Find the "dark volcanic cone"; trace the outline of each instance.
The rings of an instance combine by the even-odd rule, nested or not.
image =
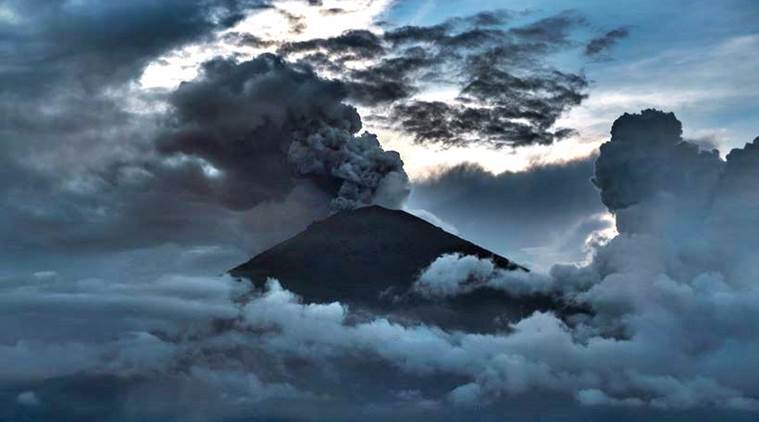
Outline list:
[[[502,269],[528,271],[505,258],[449,233],[421,219],[403,211],[372,206],[336,214],[324,220],[311,224],[306,230],[292,238],[277,245],[230,271],[231,275],[248,279],[260,287],[269,276],[278,279],[284,287],[300,295],[308,302],[327,302],[338,301],[349,304],[356,308],[385,313],[394,317],[438,324],[442,327],[489,331],[537,310],[558,309],[559,305],[553,298],[539,295],[517,298],[489,288],[483,288],[468,294],[449,299],[428,300],[411,293],[410,289],[420,273],[438,257],[447,253],[458,253],[492,259]]]

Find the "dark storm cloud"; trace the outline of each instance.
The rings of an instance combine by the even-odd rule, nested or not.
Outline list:
[[[506,172],[496,176],[473,164],[459,166],[444,170],[429,179],[414,184],[407,208],[426,210],[454,227],[464,237],[532,267],[538,266],[546,268],[556,262],[581,260],[583,256],[584,245],[591,233],[607,225],[599,216],[604,210],[598,199],[598,192],[591,184],[594,156],[561,164],[537,165],[523,172]]]
[[[116,3],[97,1],[68,2],[60,0],[42,0],[20,1],[12,0],[3,4],[15,18],[3,21],[0,25],[4,40],[4,64],[1,79],[6,92],[55,88],[55,78],[64,78],[70,83],[80,83],[90,90],[102,84],[123,82],[136,76],[149,61],[172,48],[200,39],[215,30],[228,27],[240,20],[248,9],[265,5],[264,0],[174,1],[155,2],[143,0]]]
[[[398,153],[383,151],[374,135],[368,134],[356,135],[363,125],[356,109],[341,102],[347,93],[340,82],[322,80],[307,68],[293,68],[276,55],[264,55],[240,64],[225,60],[217,60],[206,63],[199,79],[181,85],[171,96],[170,103],[174,106],[176,126],[170,134],[159,142],[159,150],[166,154],[180,154],[202,158],[220,170],[225,181],[224,203],[233,208],[246,209],[265,200],[279,200],[290,191],[297,181],[295,177],[308,178],[336,199],[333,204],[338,210],[371,203],[380,196],[388,195],[386,206],[397,206],[405,194],[391,192],[391,188],[404,190],[406,177]]]
[[[662,229],[675,230],[688,218],[698,218],[698,210],[703,210],[710,199],[715,185],[723,169],[723,163],[716,150],[703,151],[696,145],[682,139],[682,126],[672,113],[665,113],[655,110],[646,110],[638,114],[625,114],[614,122],[611,132],[611,140],[601,146],[593,181],[600,190],[603,203],[613,212],[622,211],[622,218],[617,219],[618,228],[622,231],[635,231],[653,224],[653,219],[661,219],[661,214],[653,204],[671,203],[664,208],[671,210],[688,209],[688,213],[662,221]]]
[[[219,59],[205,64],[200,78],[183,84],[169,96],[169,114],[141,116],[124,112],[120,125],[86,128],[96,131],[93,140],[127,148],[122,154],[103,151],[94,155],[86,166],[65,171],[61,150],[75,155],[77,146],[58,147],[50,158],[29,149],[14,159],[28,158],[32,163],[19,163],[8,157],[23,182],[5,185],[7,206],[1,226],[6,237],[24,233],[19,240],[4,244],[8,256],[22,256],[40,248],[66,254],[160,246],[169,242],[187,245],[222,245],[224,263],[230,255],[226,248],[255,250],[296,232],[314,219],[333,211],[374,203],[397,207],[407,194],[407,180],[398,153],[383,151],[375,136],[366,133],[357,135],[362,123],[355,109],[341,102],[346,92],[340,83],[322,80],[306,69],[296,69],[275,56],[269,54],[241,64]]]
[[[5,170],[12,173],[0,182],[4,212],[0,221],[4,267],[44,265],[47,257],[68,268],[77,266],[46,254],[56,254],[74,259],[75,254],[176,242],[205,243],[201,232],[220,237],[234,236],[234,217],[208,202],[184,199],[202,189],[214,191],[214,182],[208,180],[198,162],[176,166],[151,159],[152,140],[162,129],[159,115],[133,111],[154,99],[128,89],[149,62],[174,48],[210,37],[240,20],[248,10],[266,6],[266,2],[241,0],[197,1],[71,2],[67,1],[5,1],[3,7],[9,18],[0,21],[0,39],[4,64],[0,72],[0,133],[4,139],[0,151]]]
[[[629,34],[629,29],[622,27],[610,31],[599,37],[593,39],[586,45],[585,52],[585,56],[595,56],[605,52],[616,44],[620,40],[627,37]]]
[[[372,105],[381,105],[391,104],[399,100],[407,99],[420,90],[418,83],[411,76],[425,71],[430,66],[434,64],[436,60],[421,48],[411,48],[404,51],[404,56],[384,58],[369,68],[348,71],[349,78],[346,84],[351,98],[361,104]]]
[[[661,247],[662,251],[677,250],[677,255],[670,264],[677,277],[693,276],[696,269],[715,272],[726,278],[731,286],[738,287],[754,281],[757,274],[755,262],[759,200],[755,187],[759,179],[755,170],[759,159],[755,141],[740,149],[733,149],[722,161],[718,151],[700,151],[697,146],[681,138],[681,124],[673,114],[652,110],[646,110],[638,114],[625,114],[614,122],[611,140],[602,146],[596,166],[594,182],[600,189],[603,202],[616,216],[617,228],[621,233],[665,238],[669,243]]]
[[[372,58],[385,52],[380,37],[369,31],[365,30],[350,30],[336,37],[324,39],[315,39],[297,42],[290,42],[283,45],[279,50],[280,54],[286,55],[300,52],[316,50],[323,50],[332,55],[330,58],[337,61],[356,60]]]
[[[281,54],[311,65],[346,84],[350,99],[366,106],[380,106],[388,110],[379,121],[411,134],[419,143],[431,143],[446,146],[482,143],[495,147],[549,144],[573,134],[570,129],[552,127],[563,112],[584,101],[587,84],[584,76],[556,70],[547,65],[545,57],[558,49],[572,44],[570,37],[572,30],[584,24],[584,20],[575,14],[567,12],[520,26],[506,27],[514,15],[506,11],[495,11],[462,18],[455,18],[433,26],[407,26],[388,30],[381,35],[365,31],[350,31],[337,37],[284,44],[279,50]],[[432,85],[451,86],[457,88],[459,95],[453,102],[428,102],[414,99],[414,95]]]
[[[601,189],[603,203],[613,211],[628,207],[648,199],[660,192],[678,193],[709,189],[718,178],[723,164],[716,151],[700,151],[697,146],[682,139],[682,126],[673,113],[664,113],[657,110],[649,109],[637,114],[625,114],[614,122],[611,132],[611,140],[600,147],[601,153],[596,164],[594,183]]]
[[[584,99],[587,82],[581,76],[557,72],[520,78],[487,66],[478,72],[461,91],[461,99],[465,100],[464,104],[414,101],[396,107],[393,111],[393,118],[400,119],[403,129],[415,134],[418,140],[436,142],[446,145],[455,145],[468,142],[487,144],[494,147],[550,144],[574,134],[573,130],[566,128],[552,129],[553,125],[561,114]]]
[[[73,167],[68,158],[75,155],[77,160],[97,156],[105,150],[122,150],[132,148],[124,142],[111,142],[113,133],[125,130],[135,142],[146,136],[131,126],[133,115],[128,100],[138,103],[145,99],[134,93],[129,93],[127,84],[135,80],[150,61],[176,47],[211,36],[215,31],[226,28],[238,21],[248,9],[262,7],[265,3],[253,0],[185,1],[154,2],[141,0],[129,2],[77,1],[32,1],[4,1],[3,8],[10,17],[0,21],[0,40],[3,58],[0,80],[0,129],[8,141],[1,146],[5,155],[36,153],[34,160],[38,165],[52,156],[67,168]],[[78,154],[83,149],[90,150],[90,154]],[[140,126],[153,126],[150,121]]]
[[[129,92],[127,84],[135,80],[150,61],[174,48],[209,37],[218,30],[227,28],[242,18],[247,10],[265,6],[265,2],[252,0],[178,1],[153,2],[140,0],[131,2],[77,1],[32,1],[4,1],[3,8],[11,18],[0,20],[0,30],[4,64],[0,72],[0,83],[3,87],[0,97],[0,129],[9,141],[3,144],[4,155],[36,153],[33,160],[40,167],[52,155],[67,168],[74,167],[69,156],[76,156],[78,167],[89,167],[89,163],[80,160],[97,157],[107,149],[121,151],[133,148],[126,142],[114,142],[114,133],[122,132],[135,144],[148,137],[141,129],[148,131],[154,124],[148,119],[133,127],[135,104],[145,100],[139,93]],[[85,148],[90,154],[78,153]]]
[[[730,151],[726,157],[726,166],[721,181],[724,189],[720,191],[725,192],[734,188],[735,192],[726,192],[732,194],[740,192],[756,197],[757,192],[746,188],[759,179],[759,145],[759,136],[752,142],[747,144],[742,148],[737,148]]]

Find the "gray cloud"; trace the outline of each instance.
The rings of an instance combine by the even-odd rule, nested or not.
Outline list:
[[[431,265],[416,282],[427,292],[458,293],[478,283],[506,288],[508,292],[528,294],[536,289],[557,292],[573,303],[588,306],[590,313],[567,318],[555,337],[547,334],[546,315],[534,314],[514,326],[528,326],[540,341],[557,340],[529,347],[531,357],[518,361],[518,368],[526,371],[535,356],[548,349],[561,354],[562,364],[538,357],[539,366],[522,381],[539,390],[555,387],[549,374],[569,370],[562,379],[582,404],[607,408],[631,408],[650,407],[673,410],[711,406],[750,412],[759,411],[759,385],[745,375],[755,370],[755,363],[747,357],[753,355],[755,331],[750,321],[757,316],[756,262],[757,238],[754,228],[759,198],[755,193],[757,153],[756,142],[730,152],[724,163],[715,152],[702,152],[680,138],[681,123],[670,113],[650,110],[620,117],[613,126],[611,140],[602,147],[597,162],[595,180],[609,209],[615,213],[621,234],[596,250],[591,263],[584,266],[554,266],[549,274],[533,280],[524,289],[523,278],[491,271],[488,263],[468,257],[442,257]],[[486,377],[451,391],[454,400],[480,402],[487,399],[498,382]],[[592,371],[598,378],[574,378],[570,375],[578,368]]]
[[[506,332],[487,335],[446,331],[438,327],[395,323],[380,315],[355,314],[341,303],[307,304],[272,281],[264,291],[254,291],[229,279],[164,274],[168,268],[203,273],[238,259],[244,249],[297,229],[326,209],[335,196],[351,204],[403,197],[405,182],[397,155],[380,150],[373,135],[358,135],[359,116],[342,101],[357,92],[352,85],[320,79],[312,72],[267,56],[240,65],[218,59],[206,65],[206,74],[170,95],[168,114],[136,111],[147,97],[135,96],[129,107],[119,97],[147,61],[170,48],[203,37],[239,19],[245,2],[104,3],[100,2],[8,2],[21,21],[3,21],[3,42],[5,58],[1,115],[0,190],[2,194],[0,304],[0,420],[210,420],[264,418],[296,419],[318,414],[330,419],[470,419],[534,418],[536,409],[554,419],[649,418],[755,419],[759,389],[756,380],[757,256],[759,140],[729,153],[725,161],[684,141],[675,116],[653,111],[620,117],[599,156],[594,179],[604,204],[616,215],[620,235],[598,249],[588,266],[558,266],[539,278],[544,287],[593,312],[563,318],[547,312],[526,315]],[[517,233],[524,216],[523,244],[553,236],[540,228],[556,223],[582,234],[598,229],[586,219],[599,207],[591,204],[590,160],[540,167],[524,173],[493,176],[476,167],[461,167],[428,182],[429,209],[466,232],[467,224],[515,215],[505,227]],[[409,53],[409,69],[427,69],[425,52],[403,43],[433,43],[446,54],[462,46],[487,45],[488,51],[473,58],[474,64],[500,57],[513,61],[569,43],[564,37],[576,20],[545,21],[512,31],[490,31],[498,23],[489,17],[455,24],[486,27],[452,31],[451,26],[398,29],[393,42]],[[517,85],[528,82],[573,101],[572,82],[531,81],[518,75]],[[478,191],[493,208],[474,210],[468,220],[454,218]],[[530,293],[533,284],[500,284],[488,273],[484,279],[517,294]],[[445,274],[472,260],[458,257],[429,268]],[[260,154],[279,178],[269,180],[258,160]],[[481,94],[474,88],[468,94],[478,101],[501,101]],[[530,119],[532,125],[546,132],[549,120]],[[7,276],[20,271],[34,274],[25,277]],[[514,36],[519,43],[499,43]]]
[[[587,83],[583,75],[559,71],[549,66],[547,58],[553,51],[573,45],[570,37],[572,30],[584,24],[584,19],[576,14],[566,12],[524,25],[507,27],[515,14],[507,11],[492,11],[468,17],[451,19],[435,26],[408,26],[389,29],[381,35],[364,30],[350,31],[336,37],[289,43],[280,46],[279,53],[315,67],[319,71],[346,82],[350,99],[364,105],[379,107],[375,121],[412,134],[418,142],[447,146],[461,144],[484,143],[494,147],[549,144],[573,134],[570,129],[553,127],[561,114],[584,100]],[[432,102],[418,100],[413,96],[432,84],[458,89],[456,101]]]
[[[422,209],[430,212],[455,228],[463,236],[533,268],[547,268],[558,262],[572,262],[582,260],[585,254],[584,247],[592,233],[609,225],[603,218],[604,207],[598,202],[598,192],[591,184],[594,156],[583,159],[562,164],[537,165],[523,172],[510,172],[494,175],[475,165],[465,165],[443,170],[431,178],[415,183],[407,205],[408,209]]]
[[[143,0],[114,4],[91,0],[75,2],[35,0],[29,1],[12,0],[4,4],[13,19],[3,19],[1,25],[6,41],[4,52],[5,65],[1,71],[5,95],[21,92],[32,92],[39,94],[54,88],[57,79],[62,78],[68,83],[97,94],[96,89],[103,84],[122,83],[136,76],[149,61],[172,48],[209,36],[214,30],[226,28],[239,21],[247,10],[264,6],[267,2],[259,0],[180,1],[172,0],[158,4]]]
[[[624,27],[619,28],[607,32],[601,36],[593,39],[589,41],[585,48],[585,56],[596,56],[605,52],[611,48],[622,39],[623,39],[629,36],[629,29]]]
[[[171,49],[212,36],[217,31],[235,24],[249,10],[267,5],[257,0],[156,2],[142,1],[114,4],[98,1],[9,1],[2,6],[8,17],[0,22],[4,63],[0,76],[4,88],[0,97],[0,133],[4,140],[0,150],[6,176],[0,183],[4,211],[0,220],[4,267],[26,266],[49,258],[60,263],[78,253],[158,245],[168,242],[205,243],[200,234],[230,238],[237,230],[230,230],[236,217],[214,205],[195,200],[197,191],[217,189],[197,162],[177,165],[152,159],[152,142],[164,126],[158,113],[147,113],[160,99],[128,88],[149,62]]]
[[[3,283],[3,338],[12,345],[0,347],[4,361],[14,363],[4,369],[2,390],[14,395],[33,390],[43,405],[59,401],[56,383],[74,391],[106,384],[122,387],[103,394],[104,403],[110,406],[112,418],[144,418],[158,411],[170,420],[194,416],[201,419],[249,416],[302,418],[309,406],[330,405],[326,414],[343,421],[360,413],[381,421],[385,405],[401,411],[400,418],[411,420],[418,411],[441,420],[476,406],[480,415],[518,415],[528,410],[514,402],[540,391],[544,410],[556,406],[580,420],[589,412],[569,405],[576,398],[582,406],[652,407],[671,417],[691,408],[706,413],[713,407],[726,409],[722,414],[736,416],[757,410],[757,401],[750,396],[751,376],[734,378],[735,371],[751,368],[718,369],[707,355],[680,356],[678,331],[668,331],[669,341],[647,336],[660,326],[647,327],[639,317],[668,310],[674,300],[688,299],[690,294],[667,283],[636,284],[637,295],[626,289],[617,295],[601,294],[604,280],[576,297],[596,306],[598,321],[585,320],[568,325],[550,313],[535,313],[512,325],[510,332],[486,335],[444,331],[435,327],[395,324],[379,316],[355,316],[342,304],[304,304],[272,279],[264,290],[250,294],[245,286],[231,280],[169,276],[148,283],[124,284],[94,280],[63,284],[40,280],[33,284]],[[604,317],[625,324],[635,334],[628,338],[607,337],[596,329],[604,329]],[[612,299],[644,308],[621,308],[625,316],[609,314],[602,305]],[[78,412],[91,416],[98,408],[79,409],[76,400],[57,405],[62,415]],[[32,331],[19,329],[14,319],[34,309],[37,313],[23,325],[39,327]],[[650,293],[667,294],[664,300],[652,302],[644,298]],[[200,409],[193,400],[205,393],[207,406]],[[692,299],[708,301],[707,291],[698,290]],[[347,393],[341,385],[350,380],[350,400],[342,401]],[[671,353],[683,359],[673,368]],[[113,405],[132,398],[128,408]],[[154,401],[138,392],[153,391]],[[66,357],[50,365],[52,355]],[[734,307],[733,298],[719,306]],[[382,389],[371,387],[382,379]],[[69,315],[65,323],[59,319],[62,314]],[[714,336],[703,332],[704,340]]]

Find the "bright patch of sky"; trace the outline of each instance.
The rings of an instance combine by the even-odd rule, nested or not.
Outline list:
[[[197,74],[199,65],[213,57],[238,55],[240,59],[251,58],[266,51],[274,49],[244,47],[238,46],[224,40],[223,35],[227,33],[248,33],[265,40],[297,41],[336,36],[347,30],[359,28],[380,31],[376,23],[384,13],[390,9],[393,0],[323,0],[320,7],[310,6],[302,0],[281,0],[273,2],[275,7],[255,11],[234,27],[223,32],[217,40],[209,43],[188,46],[159,59],[149,65],[140,80],[143,88],[172,88],[178,86],[182,81],[194,78]],[[298,21],[298,31],[292,31],[294,21]],[[342,13],[327,13],[331,9],[340,9]]]

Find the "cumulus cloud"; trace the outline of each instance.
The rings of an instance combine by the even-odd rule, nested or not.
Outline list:
[[[757,409],[749,360],[721,364],[715,360],[722,352],[708,347],[699,355],[680,354],[678,330],[661,312],[687,298],[688,292],[657,280],[651,283],[667,295],[657,301],[643,300],[632,304],[648,307],[634,310],[619,322],[632,324],[627,337],[606,336],[596,331],[603,325],[593,320],[566,322],[550,313],[536,312],[513,324],[505,334],[478,334],[445,331],[433,326],[396,324],[381,316],[354,316],[343,303],[304,303],[272,279],[262,291],[252,291],[232,280],[167,276],[152,283],[123,284],[94,280],[65,284],[4,284],[2,323],[12,328],[13,317],[35,310],[35,316],[24,323],[36,330],[4,329],[1,354],[6,365],[3,376],[4,391],[19,395],[32,386],[43,404],[60,399],[54,386],[61,384],[83,389],[110,376],[109,384],[123,387],[105,395],[104,400],[118,403],[140,391],[156,391],[164,415],[191,417],[195,411],[204,419],[256,414],[262,417],[302,417],[307,406],[330,405],[329,414],[344,421],[358,412],[372,419],[382,419],[382,408],[408,402],[408,396],[420,398],[416,412],[427,412],[438,419],[462,406],[475,405],[485,414],[498,414],[500,404],[539,392],[545,397],[554,395],[586,405],[623,407],[640,406],[663,410],[715,407],[745,411]],[[114,417],[149,415],[157,410],[142,401],[132,402],[127,414],[113,413]],[[192,401],[201,391],[213,398],[209,407],[200,409]],[[591,300],[598,314],[592,318],[612,317],[598,298]],[[59,412],[82,412],[75,403],[58,403]],[[343,402],[345,381],[350,383],[354,403]],[[713,290],[703,289],[692,293],[709,302]],[[650,322],[651,314],[660,322],[670,322],[665,327]],[[378,378],[378,369],[384,388],[372,388]],[[680,307],[668,314],[671,318],[684,310]],[[724,330],[704,337],[725,336]],[[284,399],[290,406],[275,406]],[[736,303],[722,303],[728,310]],[[630,294],[617,296],[623,302]],[[646,292],[632,296],[642,299]]]
[[[690,219],[698,215],[699,211],[704,210],[724,165],[716,150],[702,151],[697,146],[682,139],[682,126],[672,113],[665,113],[654,110],[645,110],[639,114],[626,114],[616,120],[612,127],[610,141],[601,146],[595,169],[594,184],[600,189],[603,203],[613,212],[617,213],[617,223],[619,231],[661,230],[674,230],[683,224],[694,224]]]
[[[413,288],[418,293],[427,297],[449,297],[468,293],[486,287],[504,291],[515,296],[550,292],[551,284],[551,279],[538,273],[533,273],[521,270],[505,270],[496,266],[493,260],[470,255],[454,254],[446,254],[439,257],[426,268],[421,273]]]

